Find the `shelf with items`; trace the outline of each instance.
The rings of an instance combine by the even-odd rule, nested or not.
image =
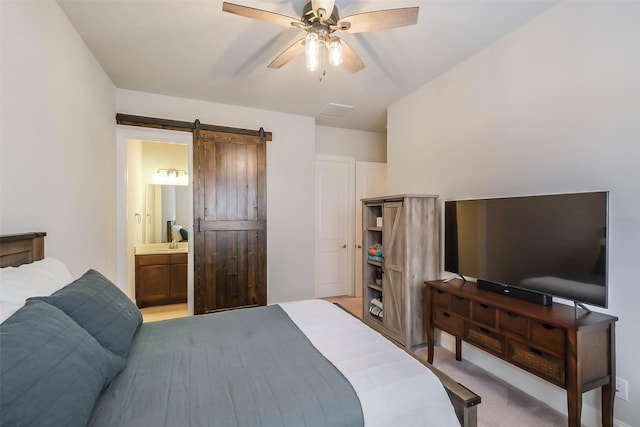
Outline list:
[[[373,283],[367,283],[367,287],[371,289],[375,290],[381,293],[382,293],[382,287],[381,285],[377,285]]]
[[[423,324],[422,307],[422,293],[424,277],[438,277],[438,230],[436,196],[399,195],[363,199],[363,320],[370,326],[388,337],[409,348],[414,348],[427,342]]]
[[[363,207],[363,243],[365,253],[363,267],[363,280],[365,284],[363,292],[363,298],[366,303],[363,306],[363,317],[377,324],[382,324],[383,320],[382,304],[384,291],[382,282],[384,257],[383,246],[383,229],[382,224],[383,204],[379,202],[377,203],[365,204]]]

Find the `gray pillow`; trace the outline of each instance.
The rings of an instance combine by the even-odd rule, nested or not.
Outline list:
[[[108,279],[100,273],[91,269],[78,279],[47,297],[36,297],[60,309],[91,334],[102,346],[116,354],[125,358],[127,357],[133,337],[142,321],[142,316],[139,310],[131,300],[115,285]]]
[[[60,310],[42,301],[30,300],[0,326],[0,425],[75,426],[86,426],[98,395],[125,366],[125,360],[105,349],[86,331]]]

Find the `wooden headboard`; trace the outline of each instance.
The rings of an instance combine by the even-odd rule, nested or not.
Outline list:
[[[26,233],[0,236],[0,267],[5,267],[12,266],[16,267],[20,265],[33,262],[44,258],[44,242],[45,232],[34,232],[30,233]]]

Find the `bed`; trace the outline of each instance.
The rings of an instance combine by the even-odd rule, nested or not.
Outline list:
[[[42,282],[34,295],[25,296],[25,303],[0,325],[0,382],[0,425],[182,426],[190,425],[255,426],[424,426],[475,425],[479,397],[428,364],[424,364],[334,304],[319,300],[299,301],[145,324],[136,306],[101,273],[91,270],[73,281],[61,261],[44,257],[44,232],[0,237],[0,267],[13,266],[2,271],[2,299],[11,283],[19,290],[17,273],[26,273],[30,281]]]

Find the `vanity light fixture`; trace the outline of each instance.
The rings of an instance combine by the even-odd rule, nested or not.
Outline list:
[[[157,184],[174,185],[188,185],[188,174],[186,170],[168,169],[158,169],[155,176]]]

